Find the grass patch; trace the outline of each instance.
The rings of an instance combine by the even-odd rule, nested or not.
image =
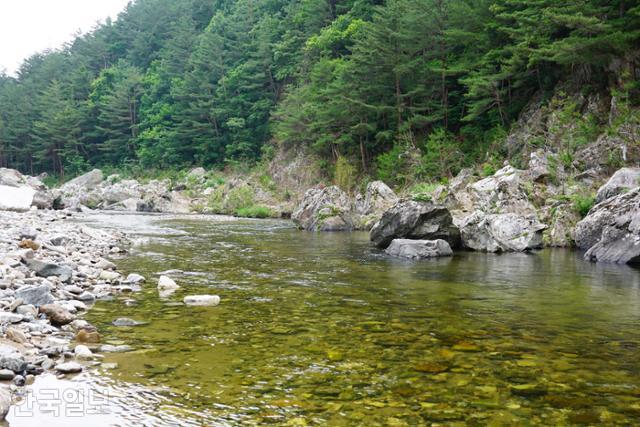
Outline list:
[[[236,216],[240,217],[253,218],[266,218],[273,217],[273,213],[272,210],[263,206],[255,205],[248,207],[240,208],[236,210]]]

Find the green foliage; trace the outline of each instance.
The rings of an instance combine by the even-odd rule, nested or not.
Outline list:
[[[273,212],[267,207],[254,205],[249,207],[242,208],[236,209],[236,216],[250,218],[269,218],[274,216]]]
[[[550,94],[563,77],[571,74],[586,91],[598,91],[607,83],[613,60],[626,55],[624,71],[615,80],[620,82],[619,119],[640,120],[632,114],[640,98],[640,86],[634,77],[639,61],[629,53],[640,44],[639,8],[635,2],[583,0],[578,2],[507,0],[408,0],[327,2],[320,0],[240,0],[232,2],[209,2],[198,0],[136,0],[113,22],[109,21],[58,50],[37,54],[24,61],[15,78],[0,73],[0,165],[17,168],[29,173],[49,172],[60,176],[76,174],[94,167],[122,170],[177,170],[199,165],[218,168],[247,168],[273,156],[275,145],[290,147],[303,145],[314,150],[328,167],[335,164],[336,182],[351,190],[356,172],[375,175],[391,184],[402,185],[422,179],[443,179],[456,173],[462,167],[480,163],[488,174],[505,154],[499,150],[504,134],[534,93]],[[578,146],[592,141],[604,125],[595,117],[583,114],[569,97],[557,97],[562,106],[558,121],[558,150],[573,155]],[[617,118],[609,130],[625,140],[634,137],[619,128]],[[540,146],[547,142],[537,138],[530,143]],[[638,146],[638,141],[629,141],[629,147]]]
[[[355,187],[356,181],[356,168],[344,157],[340,156],[337,161],[335,167],[335,181],[336,185],[345,191],[349,192]]]
[[[577,213],[583,218],[586,216],[595,203],[595,196],[592,194],[576,194],[571,196],[571,200],[574,208]]]

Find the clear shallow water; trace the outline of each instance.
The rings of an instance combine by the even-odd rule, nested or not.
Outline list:
[[[149,279],[142,292],[97,304],[85,318],[97,325],[107,343],[134,345],[136,352],[107,355],[105,362],[118,362],[118,370],[95,370],[82,381],[112,391],[113,414],[91,421],[95,425],[456,425],[552,425],[637,424],[640,420],[640,271],[628,267],[585,263],[577,253],[551,249],[534,254],[491,255],[463,252],[450,259],[410,262],[389,258],[370,245],[366,234],[318,234],[299,232],[285,222],[196,217],[126,216],[95,217],[137,235],[139,243],[127,257],[116,260],[121,271],[141,273]],[[179,268],[186,273],[171,275],[183,287],[169,299],[157,297],[157,272]],[[186,294],[219,294],[223,300],[219,307],[185,307],[180,303]],[[117,328],[109,324],[119,316],[149,322],[139,327]],[[136,299],[135,305],[125,305],[124,299]]]

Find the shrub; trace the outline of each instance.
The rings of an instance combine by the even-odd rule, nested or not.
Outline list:
[[[573,204],[574,208],[579,215],[583,218],[585,217],[593,206],[595,202],[595,197],[591,194],[587,195],[581,194],[576,194],[571,197]]]
[[[346,158],[341,155],[336,162],[335,171],[335,184],[343,190],[348,192],[355,186],[356,176],[356,170],[354,166],[352,166]]]
[[[253,205],[253,206],[241,208],[236,210],[236,216],[242,217],[253,218],[268,218],[274,216],[272,211],[268,207]]]

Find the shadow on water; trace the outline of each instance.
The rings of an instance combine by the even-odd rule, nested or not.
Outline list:
[[[149,279],[142,292],[99,302],[86,318],[102,331],[104,343],[133,345],[135,352],[106,355],[105,362],[119,364],[116,370],[97,369],[75,381],[114,394],[108,401],[113,413],[92,420],[92,424],[144,425],[262,425],[267,423],[290,425],[410,425],[449,424],[487,425],[634,424],[640,420],[640,362],[637,357],[640,344],[640,272],[626,266],[585,263],[577,252],[550,249],[534,254],[497,255],[463,252],[448,259],[413,262],[389,258],[369,244],[366,234],[319,234],[298,232],[285,222],[241,220],[213,217],[102,215],[92,221],[133,233],[137,243],[129,255],[116,260],[121,271],[141,273]],[[160,299],[155,288],[158,271],[181,270],[171,276],[183,287],[170,298]],[[223,301],[217,308],[186,307],[180,303],[186,294],[218,293]],[[149,322],[134,328],[116,328],[110,324],[116,317],[128,317]],[[10,425],[26,425],[13,417]]]

